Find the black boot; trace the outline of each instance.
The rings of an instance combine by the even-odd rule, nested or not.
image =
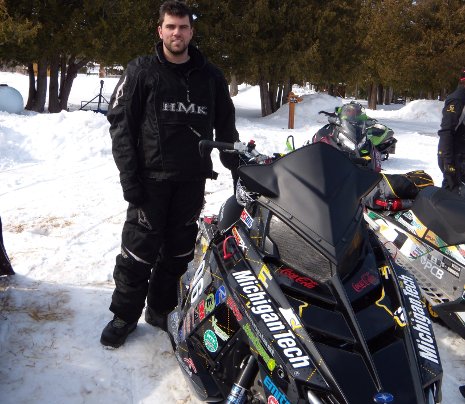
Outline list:
[[[114,319],[109,322],[102,332],[100,341],[102,345],[117,348],[124,344],[129,334],[134,331],[137,325],[137,321],[132,323],[128,323],[114,315]]]
[[[463,397],[465,397],[465,385],[463,385],[459,387],[459,391],[460,391]]]
[[[157,327],[161,329],[166,332],[167,330],[167,315],[165,315],[159,314],[149,307],[147,305],[145,312],[145,321],[149,324],[155,327]]]

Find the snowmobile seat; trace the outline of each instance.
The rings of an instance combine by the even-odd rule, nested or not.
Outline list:
[[[235,194],[227,199],[225,203],[221,206],[218,218],[218,229],[221,231],[226,229],[232,226],[240,217],[243,207],[238,203]]]
[[[425,226],[431,230],[445,241],[449,245],[457,245],[465,243],[465,199],[447,190],[433,186],[424,188],[420,191],[412,206],[412,210]]]

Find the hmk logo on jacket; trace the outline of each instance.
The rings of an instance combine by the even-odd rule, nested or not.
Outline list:
[[[171,112],[182,112],[188,114],[207,115],[207,106],[201,106],[191,103],[187,106],[182,102],[168,103],[170,102],[164,102],[162,107],[162,111]]]

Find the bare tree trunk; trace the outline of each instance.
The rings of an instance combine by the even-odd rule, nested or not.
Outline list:
[[[238,87],[237,78],[235,74],[231,74],[230,79],[230,96],[233,97],[237,95],[238,93]]]
[[[38,63],[37,80],[37,92],[34,104],[32,110],[40,113],[44,112],[47,92],[47,68],[48,66],[46,58],[41,58]]]
[[[65,82],[67,63],[66,58],[67,57],[62,55],[60,59],[60,90],[64,85],[64,80]]]
[[[384,89],[383,85],[379,84],[377,87],[377,104],[383,104],[383,99]]]
[[[279,109],[283,103],[283,90],[284,84],[282,83],[281,82],[278,86],[278,90],[276,98],[276,101],[277,109]]]
[[[385,88],[384,93],[384,105],[388,105],[391,104],[391,100],[393,95],[393,91],[392,87],[388,87],[390,88]]]
[[[333,96],[335,95],[334,86],[334,84],[330,84],[328,88],[328,95]]]
[[[291,80],[289,79],[284,83],[283,90],[283,100],[282,104],[284,104],[288,102],[288,96],[292,89]]]
[[[68,101],[74,79],[77,77],[78,70],[88,63],[88,60],[82,60],[76,63],[75,57],[71,56],[69,60],[65,78],[61,87],[60,88],[60,92],[59,96],[60,102],[60,106],[61,110],[68,110]]]
[[[346,86],[343,84],[336,86],[335,95],[341,97],[341,98],[345,98],[346,96]]]
[[[105,66],[101,63],[100,62],[99,69],[99,78],[105,78],[106,76]]]
[[[269,85],[269,92],[270,102],[272,110],[272,112],[274,112],[278,109],[277,104],[277,91],[278,93],[277,83],[273,82],[270,82]]]
[[[28,99],[25,108],[27,110],[32,110],[33,106],[35,103],[35,101],[37,93],[35,79],[35,75],[34,70],[33,63],[29,63],[27,68],[28,72],[29,82],[29,86]]]
[[[368,97],[368,108],[371,109],[376,110],[377,102],[377,87],[376,83],[372,82],[368,85],[367,93]]]
[[[50,65],[50,75],[49,90],[49,94],[48,111],[51,113],[56,113],[61,111],[59,99],[58,94],[59,90],[58,75],[59,77],[60,60],[59,56],[53,56]]]
[[[268,84],[266,80],[262,79],[259,82],[260,93],[261,105],[262,117],[270,115],[273,111],[272,110],[270,96],[268,88]]]
[[[444,87],[441,91],[440,96],[440,100],[443,101],[444,101],[448,94],[448,90],[445,88]]]

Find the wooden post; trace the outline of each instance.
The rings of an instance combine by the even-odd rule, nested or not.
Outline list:
[[[289,110],[288,129],[294,129],[294,122],[295,108],[295,104],[302,101],[304,99],[301,97],[297,96],[291,91],[288,95]]]

